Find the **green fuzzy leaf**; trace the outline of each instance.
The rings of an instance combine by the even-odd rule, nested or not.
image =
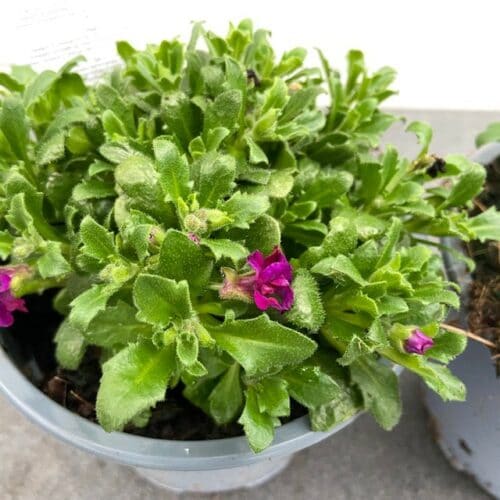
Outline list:
[[[5,231],[0,231],[0,259],[5,260],[8,258],[11,252],[14,239],[12,235]]]
[[[268,210],[270,206],[269,200],[266,196],[254,194],[247,194],[238,191],[219,207],[233,219],[233,224],[235,227],[248,228],[250,223],[254,221]]]
[[[434,344],[431,348],[426,351],[425,355],[436,360],[444,363],[448,363],[454,359],[465,350],[467,343],[467,336],[449,332],[442,332],[433,338]]]
[[[84,254],[101,261],[105,261],[111,256],[116,255],[113,233],[109,232],[88,215],[82,221],[80,227],[80,233],[83,245],[81,250]]]
[[[27,159],[28,129],[23,105],[18,97],[9,96],[2,100],[2,106],[0,109],[0,129],[8,142],[13,153],[20,159]]]
[[[346,255],[352,252],[356,248],[357,240],[357,231],[355,225],[345,217],[336,217],[330,221],[330,230],[326,236],[321,246],[324,252],[325,256],[330,256],[334,257],[340,254]]]
[[[315,201],[320,208],[333,206],[339,197],[346,193],[351,187],[354,181],[352,174],[344,171],[334,171],[327,174],[319,175],[316,180],[312,182],[300,199],[301,202],[308,201]]]
[[[318,246],[323,241],[324,237],[327,233],[327,227],[322,222],[311,220],[305,220],[307,221],[288,224],[284,228],[284,234],[290,239],[307,247],[312,246]]]
[[[139,311],[138,316],[138,320],[154,325],[165,327],[170,323],[173,318],[178,318],[189,319],[193,314],[189,293],[189,287],[186,281],[177,282],[173,280],[162,277],[149,274],[140,274],[135,281],[133,292],[134,302]]]
[[[285,198],[292,190],[294,183],[294,177],[293,175],[294,169],[291,168],[272,171],[267,184],[251,188],[251,192],[265,195],[271,198]]]
[[[98,313],[90,323],[88,329],[85,333],[85,337],[88,343],[94,345],[106,348],[113,348],[117,346],[125,346],[132,342],[136,342],[141,338],[146,338],[151,336],[151,330],[150,326],[136,320],[137,310],[133,307],[122,301],[118,301],[116,305],[109,307]]]
[[[117,291],[117,286],[110,284],[99,284],[93,286],[76,297],[71,303],[71,310],[69,317],[71,324],[82,331],[85,331],[92,320],[99,312],[104,310],[108,301]]]
[[[264,379],[256,384],[255,386],[259,411],[263,413],[266,413],[274,417],[285,417],[290,415],[290,400],[288,392],[288,385],[285,379],[275,377],[270,377]]]
[[[109,85],[101,84],[96,89],[96,97],[99,104],[103,109],[112,111],[115,116],[123,123],[127,132],[132,136],[135,132],[135,125],[133,111],[131,107],[124,101],[119,92]]]
[[[376,267],[379,268],[389,262],[392,256],[397,243],[400,237],[402,225],[400,219],[393,218],[387,234],[386,241],[381,251]]]
[[[453,186],[449,194],[439,208],[442,209],[448,207],[458,207],[462,206],[471,200],[480,193],[483,187],[486,175],[486,171],[482,165],[468,161],[467,167],[463,173],[459,177],[457,182]]]
[[[198,360],[199,346],[198,338],[193,332],[187,331],[179,331],[176,337],[176,353],[178,358],[182,364],[188,367],[194,364]]]
[[[406,302],[403,298],[395,296],[386,295],[378,300],[378,307],[380,315],[390,315],[401,314],[407,312],[409,308]]]
[[[430,283],[421,285],[416,289],[412,298],[420,301],[425,304],[438,303],[446,304],[458,310],[460,304],[459,296],[454,292],[449,290],[443,289],[443,283],[438,282],[436,283]]]
[[[281,239],[281,235],[280,226],[277,220],[268,214],[263,214],[252,223],[248,229],[245,241],[246,245],[250,251],[259,250],[265,254],[271,253],[275,247],[280,245]]]
[[[242,245],[236,242],[226,239],[202,239],[201,244],[209,248],[215,256],[216,261],[217,261],[223,258],[229,258],[236,264],[247,257],[249,253],[247,249]]]
[[[216,153],[210,153],[202,158],[200,166],[198,187],[200,204],[204,207],[215,207],[219,201],[222,201],[224,197],[230,193],[235,177],[236,170],[235,161],[233,157],[226,155],[220,155]]]
[[[354,250],[351,260],[362,276],[369,276],[375,269],[375,267],[379,258],[379,248],[374,240],[369,240]]]
[[[366,335],[369,340],[377,347],[385,347],[389,346],[389,341],[387,333],[380,320],[376,319],[372,324],[368,330]]]
[[[186,199],[190,191],[189,184],[189,167],[186,158],[181,155],[176,145],[166,138],[158,138],[153,141],[153,147],[157,164],[157,168],[160,174],[159,180],[163,190],[168,195],[170,199],[176,203],[179,198]]]
[[[115,170],[115,178],[119,187],[129,197],[128,206],[146,213],[156,219],[165,221],[171,224],[172,213],[172,209],[166,205],[164,200],[165,196],[159,182],[159,175],[151,161],[144,157],[135,154],[128,157],[118,165]]]
[[[374,358],[366,356],[366,357],[356,359],[350,366],[351,376],[354,383],[358,386],[362,393],[365,407],[371,412],[377,421],[384,429],[389,430],[393,428],[399,421],[402,412],[399,390],[398,379],[394,372],[390,368]]]
[[[266,413],[260,412],[256,392],[251,386],[246,390],[246,401],[244,410],[238,422],[242,424],[251,449],[256,453],[260,452],[269,446],[272,442],[274,438],[274,431],[275,421],[273,417]]]
[[[309,409],[309,415],[312,431],[326,432],[358,414],[364,408],[359,393],[351,388],[346,388],[340,391],[339,395],[331,401],[314,408]]]
[[[302,112],[314,102],[317,96],[321,91],[315,87],[308,87],[299,90],[292,95],[283,109],[279,119],[280,123],[285,123],[290,121],[297,117]]]
[[[484,131],[477,135],[476,140],[476,146],[479,147],[483,146],[485,144],[492,142],[496,142],[500,141],[500,123],[494,122],[495,123],[490,123]]]
[[[185,150],[189,144],[201,131],[201,114],[199,109],[194,105],[186,94],[179,92],[174,92],[166,96],[163,112],[164,119],[169,129],[177,138]]]
[[[65,151],[66,131],[61,131],[51,135],[38,145],[36,152],[36,160],[39,165],[47,165],[64,157]]]
[[[85,180],[75,186],[73,190],[72,197],[75,201],[83,201],[91,199],[99,199],[116,196],[116,192],[113,186],[103,181],[96,179],[88,179],[90,180]]]
[[[427,362],[421,364],[420,372],[427,386],[437,393],[445,401],[465,401],[466,397],[466,387],[459,379],[455,377],[447,367],[440,364]]]
[[[262,149],[248,134],[245,138],[249,151],[249,159],[250,163],[255,164],[263,163],[267,165],[270,164],[266,154]]]
[[[336,257],[327,257],[316,264],[311,270],[314,273],[330,276],[334,277],[339,274],[346,276],[358,285],[365,285],[367,282],[361,275],[351,259],[343,255],[339,255]]]
[[[418,182],[402,182],[388,195],[386,196],[385,201],[388,205],[409,205],[412,203],[419,203],[424,194],[424,188]],[[425,206],[415,205],[413,210],[417,211],[419,207],[425,212]],[[431,211],[432,207],[430,207]]]
[[[320,292],[316,281],[312,275],[305,269],[299,269],[297,272],[292,284],[292,288],[294,292],[294,301],[292,309],[285,314],[285,320],[300,328],[304,328],[313,332],[318,331],[325,319],[325,313]]]
[[[466,223],[469,230],[474,234],[474,238],[482,242],[487,240],[500,241],[500,212],[493,207],[491,207],[480,214],[470,218]]]
[[[207,329],[221,348],[229,353],[245,370],[247,376],[260,376],[272,371],[276,371],[286,366],[295,365],[306,359],[313,354],[316,348],[315,342],[303,335],[276,322],[270,320],[267,315],[263,314],[255,318],[243,320],[227,320],[220,326],[205,325]]]
[[[380,191],[382,186],[382,181],[381,166],[377,163],[363,163],[359,165],[358,171],[361,181],[361,185],[359,189],[359,195],[368,202],[372,201]]]
[[[421,150],[419,154],[419,157],[426,155],[429,149],[433,134],[432,129],[429,124],[423,122],[415,121],[407,125],[406,131],[415,133],[421,146]]]
[[[307,408],[312,409],[328,403],[338,398],[340,393],[341,389],[335,380],[329,375],[321,370],[319,366],[312,366],[307,364],[285,371],[284,377],[288,384],[288,389],[292,398]]]
[[[356,335],[353,335],[347,346],[346,350],[341,357],[336,360],[340,365],[345,366],[351,365],[354,361],[361,357],[373,352],[374,348],[366,343],[362,338]]]
[[[87,345],[86,339],[79,329],[72,325],[68,320],[64,320],[59,327],[55,335],[54,340],[56,347],[55,354],[58,364],[62,367],[69,370],[77,370],[84,356]]]
[[[53,240],[58,241],[62,239],[56,231],[46,220],[43,216],[42,206],[43,194],[30,191],[24,193],[20,192],[12,196],[8,212],[5,218],[10,225],[21,233],[25,232],[33,236],[39,235],[48,240]]]
[[[208,397],[209,408],[208,411],[218,425],[224,425],[233,421],[239,414],[243,406],[243,392],[240,377],[240,367],[237,363],[233,363],[220,379],[217,384],[210,393]]]
[[[218,95],[212,104],[209,105],[205,114],[204,131],[205,135],[212,129],[218,127],[223,127],[231,131],[235,128],[242,109],[243,99],[241,90],[232,89],[224,92]]]
[[[206,255],[202,247],[190,240],[188,236],[176,230],[170,229],[167,232],[160,250],[158,269],[160,274],[168,278],[178,281],[186,280],[193,291],[201,289],[207,285],[209,281],[213,266],[213,260]]]
[[[50,278],[60,276],[71,272],[71,267],[62,253],[61,248],[61,244],[53,241],[47,242],[45,250],[42,256],[37,260],[37,267],[41,277],[44,278]]]
[[[121,431],[127,423],[165,398],[165,394],[169,380],[176,369],[174,348],[172,346],[159,349],[148,343],[138,343],[127,346],[103,365],[103,374],[97,397],[96,410],[98,421],[106,431]]]

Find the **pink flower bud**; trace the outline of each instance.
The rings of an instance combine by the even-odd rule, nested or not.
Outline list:
[[[434,345],[434,341],[420,330],[416,329],[411,332],[411,333],[407,340],[405,341],[404,346],[406,352],[416,354],[422,355],[423,354]]]

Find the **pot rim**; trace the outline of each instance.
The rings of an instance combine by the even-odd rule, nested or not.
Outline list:
[[[250,450],[245,436],[201,441],[183,441],[165,440],[134,435],[121,432],[106,433],[99,425],[85,419],[54,402],[28,380],[11,360],[3,348],[0,348],[0,390],[10,402],[32,421],[59,439],[100,457],[127,465],[153,469],[174,470],[211,470],[249,465],[272,457],[292,454],[318,442],[348,426],[359,416],[360,412],[326,432],[311,431],[309,423],[309,419],[307,415],[294,420],[277,428],[274,441],[267,449],[256,455]]]

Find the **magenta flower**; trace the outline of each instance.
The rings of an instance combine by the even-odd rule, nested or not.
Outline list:
[[[415,328],[411,333],[404,345],[406,352],[416,354],[422,355],[423,354],[434,345],[434,341],[420,330]]]
[[[11,327],[14,321],[13,312],[16,311],[28,312],[24,300],[13,296],[11,292],[11,281],[14,273],[13,269],[2,268],[4,269],[0,269],[0,328]]]
[[[253,272],[241,276],[232,270],[227,268],[223,269],[225,280],[220,292],[221,297],[227,299],[237,299],[249,302],[253,300],[258,309],[264,311],[271,307],[283,313],[291,308],[294,300],[294,294],[291,287],[292,275],[292,268],[282,251],[276,246],[272,253],[266,257],[259,251],[253,252],[247,259],[247,263],[253,268]]]

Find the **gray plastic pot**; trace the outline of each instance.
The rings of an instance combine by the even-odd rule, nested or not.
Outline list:
[[[20,361],[23,357],[15,341],[6,330],[0,332],[0,386],[0,392],[32,421],[62,441],[100,457],[133,467],[143,476],[155,484],[177,492],[195,491],[200,492],[213,492],[257,486],[275,476],[287,466],[293,454],[323,440],[347,426],[355,419],[357,415],[339,425],[328,432],[314,432],[310,430],[309,422],[306,416],[288,423],[277,429],[274,443],[262,453],[256,455],[250,450],[244,437],[202,441],[172,441],[147,438],[124,433],[106,433],[97,425],[67,410],[50,399],[33,385],[20,371],[13,360]]]
[[[486,490],[497,498],[500,498],[500,378],[497,378],[489,349],[479,343],[470,341],[463,355],[458,357],[451,365],[452,370],[467,386],[467,400],[463,403],[444,403],[430,390],[426,389],[424,395],[426,405],[431,417],[431,423],[438,444],[453,466],[469,474]],[[458,322],[463,328],[467,329],[467,304],[470,276],[463,263],[453,259],[448,253],[444,255],[449,279],[462,285],[462,309],[450,319]],[[490,163],[500,155],[500,144],[492,144],[482,148],[473,156],[474,160],[485,165]],[[451,246],[456,243],[447,241],[447,245]]]

